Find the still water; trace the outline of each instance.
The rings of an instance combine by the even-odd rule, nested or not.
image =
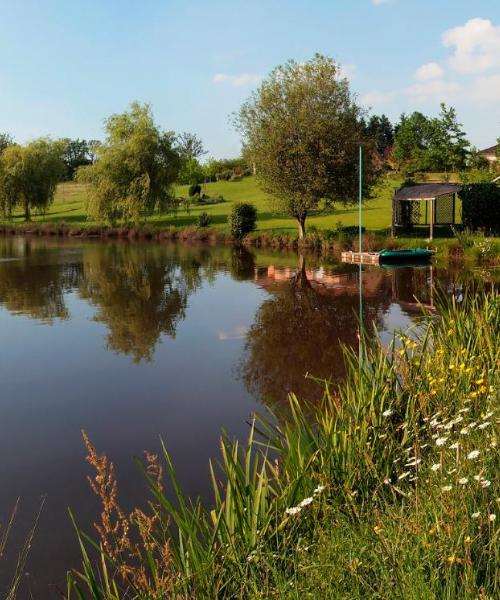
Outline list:
[[[109,243],[33,238],[0,238],[0,523],[5,524],[18,496],[21,501],[7,561],[0,561],[0,598],[21,541],[32,523],[42,496],[46,497],[20,598],[58,598],[57,586],[63,586],[67,568],[78,565],[78,551],[66,511],[70,506],[79,524],[90,530],[99,508],[86,482],[87,468],[81,437],[83,428],[100,451],[104,449],[116,464],[122,503],[126,509],[144,501],[145,484],[132,458],[158,449],[160,436],[165,440],[186,490],[193,495],[208,495],[208,457],[216,457],[221,430],[244,440],[253,411],[285,410],[288,390],[312,399],[322,394],[319,386],[304,375],[340,380],[343,373],[341,345],[357,345],[357,313],[359,309],[359,267],[308,256],[219,248],[133,243]],[[420,314],[419,302],[434,310],[436,283],[449,295],[459,299],[472,280],[491,282],[494,274],[484,270],[468,271],[429,267],[391,269],[363,268],[362,311],[365,326],[375,323],[386,340],[395,329],[408,327]]]

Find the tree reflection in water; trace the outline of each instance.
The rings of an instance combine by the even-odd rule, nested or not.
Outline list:
[[[271,294],[258,309],[255,320],[247,335],[244,355],[240,371],[248,389],[264,401],[282,402],[290,390],[303,398],[316,399],[322,395],[322,388],[315,382],[306,377],[305,364],[314,377],[336,381],[342,377],[344,372],[342,345],[352,346],[357,344],[359,302],[358,289],[358,274],[349,267],[338,265],[338,271],[322,279],[321,283],[315,281],[314,274],[307,271],[305,257],[300,255],[298,271],[290,280],[277,282],[276,272],[269,269],[258,277],[258,282]],[[363,322],[370,332],[372,323],[378,324],[390,303],[389,281],[381,270],[363,274]]]
[[[70,254],[56,254],[49,245],[32,251],[32,241],[25,238],[5,238],[0,246],[0,302],[11,312],[37,319],[50,324],[56,319],[65,320],[69,318],[69,314],[64,295],[77,285],[82,274],[80,258]]]
[[[175,337],[178,323],[185,318],[189,296],[199,287],[204,279],[212,280],[216,272],[211,268],[210,253],[160,245],[120,244],[109,244],[86,248],[84,255],[84,277],[80,287],[80,295],[97,307],[96,320],[105,324],[108,328],[107,345],[110,350],[131,355],[135,362],[151,360],[161,335]]]

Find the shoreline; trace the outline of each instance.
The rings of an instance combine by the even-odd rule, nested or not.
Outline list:
[[[344,251],[358,250],[358,237],[349,228],[347,232],[315,229],[308,232],[304,241],[299,241],[298,236],[272,230],[256,231],[246,236],[241,242],[233,239],[228,232],[219,229],[193,227],[180,228],[173,226],[162,228],[149,225],[137,226],[120,226],[96,225],[76,226],[63,223],[40,223],[33,222],[20,224],[6,223],[0,224],[0,236],[53,237],[77,239],[114,240],[195,243],[214,245],[229,245],[291,251],[303,250],[316,252],[322,255],[339,254]],[[477,240],[491,240],[492,247],[487,255],[483,256],[473,243],[469,246],[463,246],[455,237],[437,237],[431,242],[422,237],[399,237],[395,238],[372,231],[364,231],[362,243],[366,251],[374,252],[385,249],[396,249],[406,247],[430,247],[435,250],[437,259],[446,259],[450,262],[473,262],[486,266],[496,266],[500,264],[500,237],[482,238],[478,236]]]

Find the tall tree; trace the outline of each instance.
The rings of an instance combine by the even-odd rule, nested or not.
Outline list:
[[[415,112],[408,116],[403,114],[400,121],[395,130],[394,157],[399,168],[407,172],[416,171],[443,171],[463,169],[466,165],[470,145],[466,138],[462,125],[458,123],[455,108],[446,106],[443,102],[439,116],[434,118],[428,117],[419,112]]]
[[[99,140],[91,139],[93,140],[88,140],[87,144],[88,148],[88,157],[91,163],[94,164],[97,159],[97,155],[100,148],[102,146],[102,142]]]
[[[361,121],[362,111],[355,102],[346,79],[340,77],[338,66],[332,59],[316,54],[312,60],[302,64],[292,61],[276,68],[241,108],[235,122],[242,135],[247,155],[255,164],[258,177],[265,191],[270,194],[277,209],[288,213],[297,220],[300,239],[304,238],[306,217],[324,201],[327,206],[334,202],[349,203],[355,201],[358,189],[357,160],[359,145],[366,141]],[[366,183],[370,183],[374,176],[369,159],[366,166]]]
[[[167,209],[173,198],[172,185],[177,178],[180,162],[178,154],[174,149],[175,133],[162,131],[155,123],[150,106],[134,102],[128,111],[113,115],[105,121],[106,140],[98,151],[98,158],[94,164],[80,168],[77,172],[77,178],[90,184],[87,206],[87,212],[93,218],[106,221],[112,224],[121,219],[128,223],[138,223],[143,217],[156,211],[160,212]]]
[[[13,139],[11,135],[7,133],[0,133],[0,154],[4,149],[13,144]]]
[[[379,155],[384,156],[385,152],[394,144],[394,129],[392,124],[388,117],[384,114],[380,115],[372,115],[368,121],[366,128],[366,135],[373,140]]]
[[[61,180],[64,174],[64,163],[62,159],[63,149],[61,142],[55,142],[47,138],[40,138],[23,147],[15,144],[9,146],[0,154],[0,209],[4,217],[10,217],[15,206],[22,207],[26,221],[31,220],[31,212],[34,210],[40,213],[44,213],[53,201],[56,186]]]
[[[181,164],[178,181],[185,184],[193,184],[202,183],[204,179],[204,172],[199,160],[202,156],[206,154],[206,150],[204,149],[202,140],[192,133],[185,132],[180,134],[176,137],[176,143],[175,148],[178,153],[181,160]]]
[[[202,140],[195,134],[184,132],[176,136],[176,148],[182,160],[199,159],[208,152],[204,148]]]
[[[66,179],[69,180],[73,179],[74,174],[79,167],[90,164],[92,161],[90,157],[89,143],[83,139],[75,139],[63,138],[61,141],[64,146],[63,160],[64,160],[66,167]]]

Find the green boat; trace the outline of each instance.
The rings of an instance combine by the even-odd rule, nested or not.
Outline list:
[[[433,255],[433,251],[428,249],[420,248],[413,249],[382,250],[379,254],[379,258],[380,262],[389,262],[393,263],[402,262],[422,262],[430,260]]]

